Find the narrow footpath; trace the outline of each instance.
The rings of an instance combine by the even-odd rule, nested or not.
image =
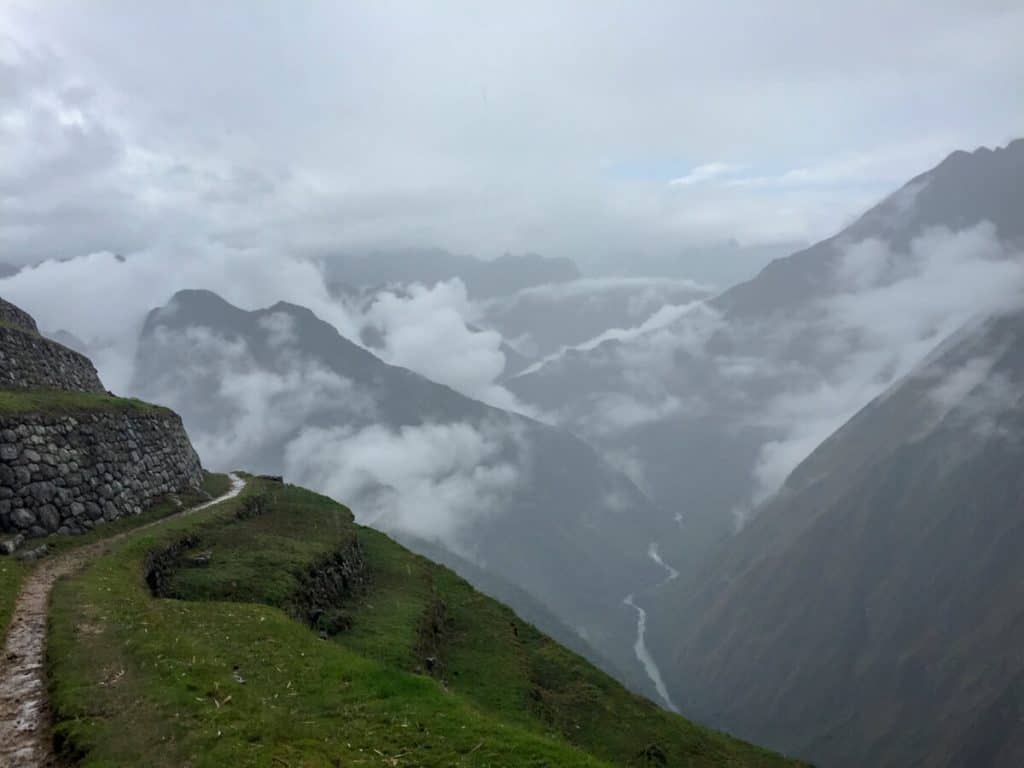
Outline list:
[[[50,737],[51,713],[47,698],[47,682],[45,676],[46,633],[51,590],[57,579],[75,572],[102,554],[113,544],[172,519],[192,514],[237,496],[245,486],[245,479],[231,473],[231,488],[227,493],[206,503],[185,509],[156,521],[53,557],[44,558],[28,577],[16,602],[0,661],[0,765],[4,768],[38,768],[58,765]]]

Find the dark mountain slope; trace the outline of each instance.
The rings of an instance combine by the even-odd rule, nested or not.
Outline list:
[[[747,528],[727,542],[714,565],[700,578],[664,595],[654,616],[669,687],[685,711],[748,738],[795,751],[829,766],[1019,766],[1024,760],[1024,723],[1021,719],[1024,631],[1024,474],[1024,312],[971,326],[943,345],[911,375],[870,404],[805,460]]]

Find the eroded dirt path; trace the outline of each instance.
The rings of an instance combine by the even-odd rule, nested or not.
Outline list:
[[[159,520],[53,557],[45,557],[27,578],[16,603],[0,661],[0,767],[5,768],[34,768],[57,765],[50,736],[50,709],[47,702],[47,685],[45,675],[45,662],[47,615],[51,590],[57,579],[74,572],[106,551],[110,545],[169,520],[194,513],[237,496],[245,486],[245,481],[232,473],[230,490],[222,496],[200,505],[188,508]]]

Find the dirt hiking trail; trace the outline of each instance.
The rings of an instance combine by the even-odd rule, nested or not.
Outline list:
[[[221,496],[197,506],[184,509],[161,519],[55,556],[43,558],[27,578],[17,599],[0,660],[0,768],[38,768],[58,765],[50,736],[51,718],[45,673],[46,631],[51,590],[58,579],[75,572],[107,550],[111,545],[169,520],[192,514],[237,496],[245,486],[245,480],[231,473],[231,489]]]

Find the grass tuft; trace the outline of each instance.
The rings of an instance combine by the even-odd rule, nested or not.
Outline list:
[[[138,412],[173,413],[168,409],[132,398],[122,398],[108,394],[39,389],[27,390],[3,389],[0,393],[0,415],[7,413],[30,413],[70,415],[81,412],[88,412],[125,410]]]

